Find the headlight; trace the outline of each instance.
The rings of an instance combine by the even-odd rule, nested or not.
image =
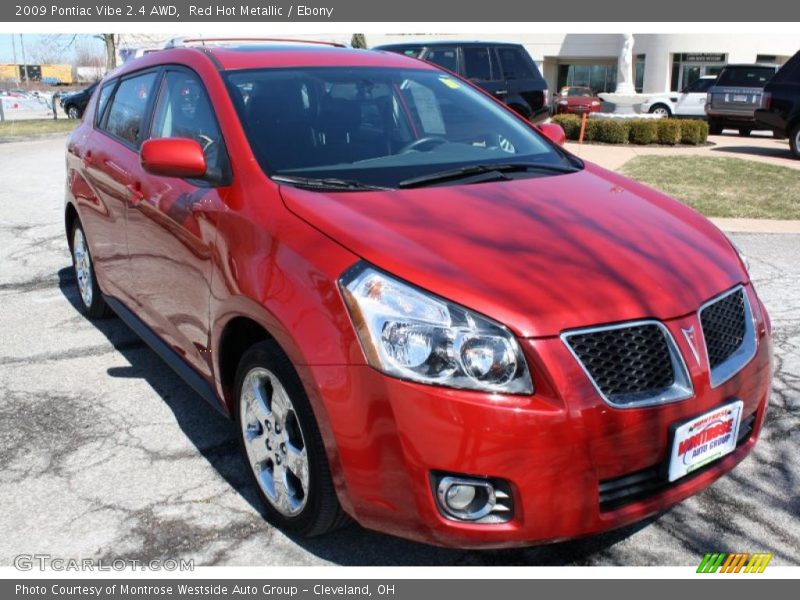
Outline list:
[[[427,384],[494,392],[531,395],[533,387],[526,361],[515,338],[505,327],[482,316],[398,280],[363,263],[359,263],[342,277],[339,283],[369,364],[387,375]]]

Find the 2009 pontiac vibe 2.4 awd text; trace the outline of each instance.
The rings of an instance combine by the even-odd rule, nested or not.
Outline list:
[[[117,313],[208,401],[235,420],[244,456],[272,523],[303,535],[320,535],[354,519],[366,527],[435,544],[465,547],[499,547],[559,540],[619,527],[656,513],[705,488],[750,453],[763,423],[771,380],[770,322],[737,249],[701,215],[669,197],[577,158],[562,148],[563,130],[552,124],[534,126],[473,85],[428,63],[400,55],[313,44],[184,42],[128,63],[102,81],[68,142],[65,222],[82,305],[89,318]]]

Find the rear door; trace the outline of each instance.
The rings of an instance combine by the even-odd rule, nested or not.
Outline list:
[[[185,179],[153,175],[139,170],[135,184],[138,194],[130,201],[127,223],[128,243],[132,273],[141,317],[165,342],[199,373],[209,379],[212,375],[212,363],[209,348],[209,314],[213,253],[216,236],[216,216],[223,206],[221,197],[227,190],[226,184],[230,178],[227,154],[219,126],[202,82],[194,72],[180,67],[165,67],[160,83],[149,130],[151,138],[191,138],[203,147],[208,167],[206,179]]]
[[[97,197],[99,210],[90,212],[85,218],[87,232],[92,244],[93,257],[106,292],[120,298],[130,298],[134,287],[130,279],[126,226],[126,214],[131,193],[131,186],[140,167],[138,153],[145,118],[158,72],[156,69],[132,74],[104,86],[101,90],[96,114],[96,125],[83,156],[87,177]]]
[[[683,116],[697,116],[701,117],[705,116],[705,106],[709,89],[714,85],[716,79],[710,78],[702,78],[696,80],[691,84],[680,94],[674,111],[676,115]]]

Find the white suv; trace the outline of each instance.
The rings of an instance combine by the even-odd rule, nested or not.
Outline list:
[[[707,92],[713,85],[718,76],[705,76],[699,78],[680,92],[649,96],[646,102],[641,104],[641,111],[670,117],[674,116],[685,117],[706,118],[705,107],[707,96]]]

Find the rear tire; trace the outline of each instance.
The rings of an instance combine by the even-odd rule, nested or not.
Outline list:
[[[714,135],[720,135],[723,130],[722,124],[718,121],[713,119],[709,119],[708,123],[709,127],[709,134]]]
[[[306,537],[319,536],[348,524],[349,518],[340,506],[333,484],[326,453],[315,417],[300,380],[289,359],[273,340],[254,344],[242,357],[236,375],[234,412],[242,454],[265,509],[267,520],[278,528]]]
[[[92,319],[112,317],[114,313],[106,303],[96,277],[95,270],[84,231],[79,221],[76,220],[71,232],[71,251],[80,307],[84,315]]]
[[[800,123],[795,125],[791,131],[789,139],[790,141],[790,147],[793,157],[800,160]]]

